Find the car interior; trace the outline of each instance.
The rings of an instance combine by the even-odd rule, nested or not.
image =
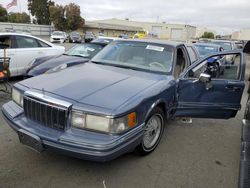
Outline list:
[[[183,51],[180,47],[177,51],[177,59],[174,71],[174,77],[177,79],[182,72],[184,71],[187,65],[187,59],[186,59]]]

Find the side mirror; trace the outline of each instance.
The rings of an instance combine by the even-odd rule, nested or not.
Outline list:
[[[199,82],[206,83],[204,84],[209,83],[211,82],[211,75],[205,73],[201,73],[199,77]]]
[[[194,81],[193,82],[193,83],[200,82],[205,84],[206,91],[207,90],[209,90],[213,87],[211,81],[211,75],[205,73],[201,73],[199,77],[200,78]]]

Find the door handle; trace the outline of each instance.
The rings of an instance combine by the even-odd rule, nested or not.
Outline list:
[[[229,85],[225,87],[227,90],[234,91],[240,91],[243,89],[241,87],[230,85],[232,86]]]

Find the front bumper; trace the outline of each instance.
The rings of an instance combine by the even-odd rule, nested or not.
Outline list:
[[[143,125],[138,126],[132,130],[122,135],[109,135],[105,134],[86,131],[85,130],[71,129],[65,131],[61,131],[46,127],[30,120],[29,120],[24,116],[22,108],[12,101],[11,101],[3,105],[2,110],[3,115],[8,124],[17,132],[24,131],[36,136],[39,137],[45,149],[56,151],[64,154],[83,159],[94,161],[108,161],[116,158],[126,153],[133,151],[135,147],[139,145],[142,139]]]
[[[53,43],[57,43],[55,42],[62,43],[65,41],[63,38],[62,38],[50,38],[50,42]]]

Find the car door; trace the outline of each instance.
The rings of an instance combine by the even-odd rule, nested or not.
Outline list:
[[[50,49],[52,48],[48,45],[39,40],[32,37],[24,36],[20,36],[22,35],[18,36],[15,36],[16,56],[16,65],[18,73],[18,75],[24,75],[25,72],[29,63],[36,58],[48,55],[47,50],[48,52],[48,48]]]
[[[16,56],[16,50],[13,46],[13,37],[10,35],[1,35],[0,38],[0,44],[6,45],[10,46],[6,48],[6,57],[10,58],[10,62],[9,67],[11,75],[12,76],[16,76],[17,74],[16,59],[17,61]],[[1,47],[0,50],[0,57],[4,57],[4,48]]]
[[[245,59],[244,55],[242,51],[233,52],[223,52],[219,54],[215,55],[211,55],[198,61],[192,65],[185,71],[183,73],[177,81],[176,107],[175,116],[180,117],[212,118],[225,119],[231,118],[236,116],[237,112],[241,108],[241,104],[240,104],[245,84],[244,85],[245,65]],[[229,62],[224,64],[220,64],[216,61],[220,58],[224,58],[233,55],[235,59],[234,63],[229,64]],[[211,58],[215,60],[215,62],[210,63]]]

